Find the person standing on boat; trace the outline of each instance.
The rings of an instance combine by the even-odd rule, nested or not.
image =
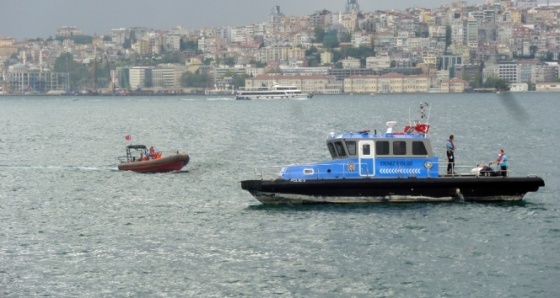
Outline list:
[[[454,136],[450,135],[448,140],[447,141],[446,146],[446,150],[448,161],[447,170],[447,174],[454,174],[454,165],[455,163],[454,152],[456,148],[454,144]]]
[[[500,149],[499,152],[497,160],[493,163],[496,163],[500,168],[500,174],[504,177],[508,176],[508,157],[503,149]]]
[[[149,155],[150,159],[155,159],[156,157],[156,152],[153,146],[152,145],[149,149]]]

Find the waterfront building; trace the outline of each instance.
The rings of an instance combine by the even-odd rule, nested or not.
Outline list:
[[[146,87],[150,87],[152,84],[152,71],[153,67],[142,67],[138,66],[130,68],[129,73],[129,81],[131,89],[140,89]]]
[[[340,88],[340,84],[337,84],[334,76],[314,74],[293,74],[293,75],[274,73],[268,73],[245,79],[245,88],[248,89],[264,86],[270,86],[274,84],[286,85],[291,86],[295,86],[300,89],[305,93],[316,94],[334,94],[341,93],[342,89],[337,89],[336,87]]]
[[[431,77],[428,75],[416,75],[410,76],[394,73],[390,73],[382,75],[361,75],[351,76],[344,79],[344,93],[363,93],[367,94],[374,93],[426,93],[430,90],[431,82]]]
[[[367,68],[360,68],[342,69],[338,69],[334,68],[328,70],[328,74],[336,77],[337,80],[342,81],[346,78],[350,76],[357,75],[373,75],[374,73],[373,69]]]
[[[443,93],[460,93],[465,92],[465,91],[468,87],[469,83],[468,81],[456,78],[452,78],[452,79],[442,81],[440,87],[440,91]]]
[[[526,83],[513,83],[509,85],[511,93],[512,92],[524,92],[528,91],[528,84]]]
[[[556,82],[538,82],[540,83],[536,83],[535,88],[537,92],[560,92],[560,83]]]
[[[513,62],[502,62],[497,64],[489,64],[485,65],[483,72],[483,81],[490,77],[493,77],[501,79],[510,83],[516,83],[520,82],[519,79],[519,67],[517,63]]]
[[[40,94],[63,93],[67,92],[69,89],[69,74],[65,73],[51,72],[47,70],[29,69],[22,64],[9,67],[8,71],[4,73],[4,84],[5,88],[4,93],[9,94]]]
[[[546,82],[551,82],[558,79],[558,65],[550,64],[551,65],[543,64],[538,64],[540,65],[535,65],[532,67],[531,74],[531,83]]]
[[[173,64],[159,64],[156,68],[152,69],[152,87],[161,89],[166,90],[181,90],[181,77],[184,72],[186,72],[187,67],[183,65]]]

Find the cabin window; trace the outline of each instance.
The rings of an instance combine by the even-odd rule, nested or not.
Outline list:
[[[406,142],[404,141],[394,141],[393,144],[393,155],[406,155]]]
[[[377,155],[388,155],[390,154],[389,147],[389,142],[387,141],[377,141],[376,144],[376,151]]]
[[[338,154],[338,156],[342,157],[347,155],[343,145],[342,142],[335,142],[335,147]]]
[[[327,143],[328,149],[332,157],[332,158],[336,158],[337,156],[336,151],[334,147],[333,143]]]
[[[348,155],[356,155],[356,142],[354,141],[348,141],[347,140],[346,145],[348,151]]]
[[[426,155],[428,154],[424,142],[420,141],[413,141],[412,144],[412,154],[415,155]]]
[[[313,175],[314,173],[314,169],[304,169],[304,174],[307,175]]]
[[[369,144],[364,144],[362,147],[363,156],[364,155],[371,155],[371,149]]]

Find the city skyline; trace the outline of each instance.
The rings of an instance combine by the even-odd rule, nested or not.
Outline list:
[[[64,0],[41,1],[29,0],[7,0],[2,6],[0,13],[0,37],[12,37],[17,39],[54,37],[57,29],[63,26],[75,26],[86,35],[99,35],[108,34],[111,29],[133,27],[144,27],[165,30],[180,26],[190,30],[219,26],[238,26],[269,21],[268,17],[274,5],[279,5],[282,13],[291,16],[300,16],[309,15],[316,11],[326,9],[333,12],[344,11],[347,0],[310,0],[306,1],[286,0],[282,1],[274,0],[214,0],[211,5],[206,1],[197,0],[188,2],[177,0],[163,0],[158,2],[126,0],[113,1],[107,0],[86,1]],[[406,2],[390,3],[373,3],[369,1],[358,0],[361,10],[368,11],[396,9],[401,10],[412,7],[437,8],[443,4],[457,2],[456,0],[414,0]],[[486,0],[468,0],[467,5],[483,4]]]

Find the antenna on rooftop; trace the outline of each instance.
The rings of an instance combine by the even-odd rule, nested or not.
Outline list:
[[[357,12],[356,13],[360,11],[359,5],[357,1],[358,0],[347,0],[346,9],[346,13],[355,12]]]

